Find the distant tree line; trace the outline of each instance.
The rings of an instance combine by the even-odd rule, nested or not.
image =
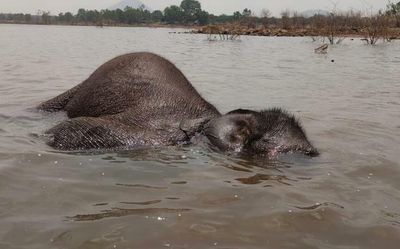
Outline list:
[[[0,22],[43,24],[89,25],[127,25],[150,24],[161,23],[166,24],[189,25],[200,25],[215,24],[234,23],[249,28],[253,28],[261,26],[265,28],[273,27],[274,28],[278,27],[283,29],[320,28],[328,29],[333,27],[337,29],[348,27],[352,29],[358,29],[364,27],[367,19],[372,17],[372,13],[370,16],[362,15],[361,12],[353,12],[339,13],[335,9],[331,10],[329,15],[321,15],[317,14],[311,17],[305,17],[294,11],[284,10],[281,14],[279,18],[273,17],[268,9],[263,9],[259,15],[255,15],[251,10],[247,8],[241,11],[236,11],[230,15],[213,15],[202,9],[199,1],[193,0],[183,0],[179,6],[173,5],[166,7],[163,11],[157,10],[151,12],[143,6],[136,9],[129,7],[122,9],[111,10],[105,9],[100,11],[94,10],[79,9],[76,14],[69,12],[61,13],[56,16],[52,15],[47,11],[38,11],[37,15],[25,14],[0,14]],[[394,3],[389,1],[386,10],[374,15],[374,18],[378,16],[380,22],[386,22],[385,26],[400,27],[400,2]]]
[[[124,24],[129,25],[140,24],[159,23],[191,25],[196,24],[203,25],[209,23],[210,16],[215,19],[215,17],[202,9],[200,2],[193,0],[183,0],[179,6],[173,5],[165,8],[164,11],[156,10],[151,12],[143,6],[136,8],[127,7],[122,10],[120,9],[113,10],[105,9],[100,11],[94,10],[79,9],[76,14],[69,12],[61,13],[56,16],[51,16],[50,12],[42,11],[38,11],[37,15],[25,14],[20,13],[16,14],[0,14],[0,21],[4,22],[25,23],[48,24],[59,24],[80,25],[78,24],[95,25],[97,24],[112,25]]]

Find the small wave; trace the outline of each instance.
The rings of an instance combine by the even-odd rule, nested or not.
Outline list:
[[[139,188],[156,189],[167,189],[167,187],[163,187],[147,185],[143,184],[126,184],[116,183],[116,186],[128,187]]]
[[[323,203],[315,203],[314,205],[308,206],[295,206],[295,208],[303,210],[314,210],[322,206],[332,206],[337,207],[343,209],[344,209],[344,206],[342,206],[338,204],[330,202],[325,202]]]
[[[150,214],[169,213],[176,213],[187,212],[191,210],[191,209],[182,208],[178,209],[166,208],[157,208],[135,209],[127,209],[117,208],[113,208],[109,210],[105,210],[100,213],[86,214],[80,214],[73,216],[69,217],[69,216],[65,217],[69,220],[74,221],[91,221],[114,217],[120,217],[132,215],[146,215]]]
[[[135,205],[150,205],[154,204],[159,203],[162,201],[160,200],[151,200],[151,201],[135,202],[128,202],[126,201],[122,202],[118,202],[122,204]]]

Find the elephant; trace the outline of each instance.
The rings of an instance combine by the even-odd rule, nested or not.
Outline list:
[[[50,112],[65,111],[69,119],[49,129],[46,133],[50,135],[49,145],[59,150],[118,149],[127,149],[145,147],[171,146],[189,144],[199,137],[204,138],[211,147],[222,152],[276,155],[280,153],[297,152],[315,157],[319,153],[308,140],[304,131],[299,122],[294,116],[279,108],[275,108],[259,111],[239,109],[222,114],[211,104],[204,99],[200,95],[183,74],[173,63],[158,55],[147,52],[137,52],[119,56],[102,65],[80,84],[52,99],[40,104],[37,108],[43,111]]]

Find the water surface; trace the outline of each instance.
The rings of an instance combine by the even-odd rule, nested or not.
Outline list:
[[[0,248],[18,249],[23,248],[225,248],[398,248],[400,241],[400,81],[400,42],[367,46],[355,39],[330,48],[328,55],[317,55],[312,51],[319,45],[306,38],[244,37],[239,41],[208,42],[206,36],[170,34],[170,29],[0,25]],[[204,97],[223,112],[238,108],[262,109],[275,106],[284,107],[299,117],[310,139],[321,152],[321,156],[312,159],[294,155],[283,156],[273,160],[254,158],[234,158],[196,147],[167,148],[101,153],[69,153],[56,151],[46,145],[42,135],[44,131],[66,118],[64,114],[46,114],[34,111],[32,107],[80,83],[104,62],[118,55],[137,51],[148,51],[161,54],[176,64]]]

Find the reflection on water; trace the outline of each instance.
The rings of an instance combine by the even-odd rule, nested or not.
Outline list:
[[[239,181],[244,184],[257,184],[261,183],[265,181],[275,181],[282,184],[289,185],[289,186],[292,185],[288,182],[291,181],[295,181],[297,180],[290,179],[284,175],[273,175],[261,174],[257,174],[246,178],[238,178],[235,180]],[[266,185],[269,186],[271,185]]]
[[[170,29],[126,28],[109,28],[46,26],[0,25],[0,34],[0,166],[0,248],[20,249],[75,248],[293,248],[397,248],[400,242],[400,157],[398,151],[400,141],[399,84],[400,42],[395,42],[366,47],[356,39],[331,48],[328,55],[313,54],[317,45],[307,38],[244,37],[239,42],[208,42],[205,36],[169,34]],[[152,51],[167,57],[179,67],[204,97],[224,112],[239,108],[263,109],[276,106],[284,107],[299,117],[309,137],[322,154],[317,159],[295,154],[283,155],[275,159],[226,155],[213,152],[202,146],[191,146],[114,151],[60,152],[48,147],[42,132],[67,118],[63,113],[51,114],[35,111],[32,107],[76,85],[89,76],[98,66],[117,55],[133,51]]]

